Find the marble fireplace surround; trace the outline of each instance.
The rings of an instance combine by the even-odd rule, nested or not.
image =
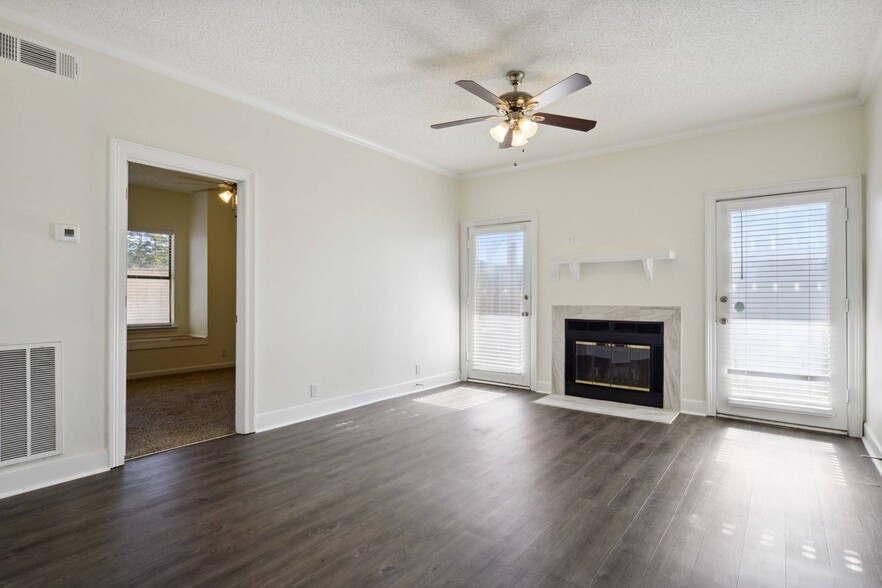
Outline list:
[[[680,412],[681,335],[681,307],[641,306],[606,306],[592,305],[588,306],[552,306],[552,394],[565,394],[565,319],[663,322],[664,326],[664,380],[663,384],[664,400],[663,409]]]

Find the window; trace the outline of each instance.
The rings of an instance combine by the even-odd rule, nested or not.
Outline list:
[[[132,327],[148,327],[173,326],[173,250],[174,234],[169,231],[129,231],[127,237],[127,326]]]

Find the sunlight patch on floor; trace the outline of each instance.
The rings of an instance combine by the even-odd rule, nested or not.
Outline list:
[[[464,410],[495,399],[505,396],[506,394],[462,387],[451,389],[426,396],[414,399],[417,402],[459,410]]]
[[[754,431],[732,427],[727,430],[716,456],[717,461],[759,468],[763,471],[772,471],[782,473],[798,473],[813,472],[821,478],[843,486],[847,485],[846,476],[833,444],[829,442],[795,437],[791,435]]]

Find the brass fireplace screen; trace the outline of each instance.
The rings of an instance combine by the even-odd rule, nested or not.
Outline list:
[[[585,341],[575,341],[575,383],[642,392],[650,392],[651,377],[650,366],[651,346],[642,345]]]

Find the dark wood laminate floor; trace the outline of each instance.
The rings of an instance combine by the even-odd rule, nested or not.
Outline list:
[[[0,583],[12,585],[159,586],[553,586],[882,586],[882,489],[873,465],[857,457],[863,450],[858,440],[717,419],[681,416],[670,426],[535,405],[536,394],[508,390],[505,397],[462,411],[421,404],[407,397],[256,435],[226,438],[141,459],[111,472],[0,501]]]

